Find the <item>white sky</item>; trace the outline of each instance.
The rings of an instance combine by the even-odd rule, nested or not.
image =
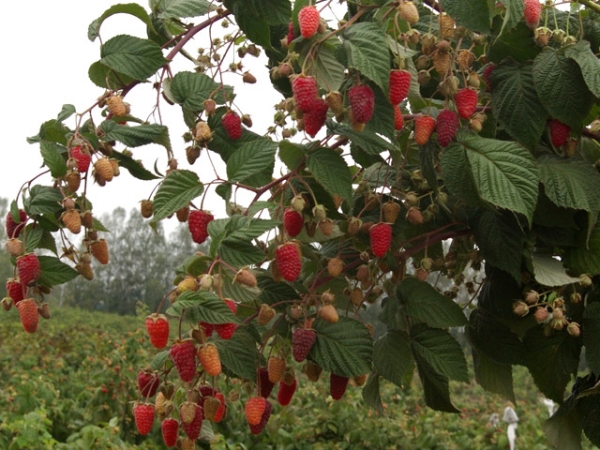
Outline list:
[[[65,103],[73,104],[78,112],[87,109],[104,91],[90,81],[87,74],[89,66],[100,58],[99,40],[92,42],[87,39],[88,24],[114,4],[129,2],[114,0],[55,0],[51,2],[39,0],[22,0],[5,4],[0,29],[0,37],[5,49],[4,67],[0,74],[0,83],[3,87],[2,97],[3,113],[2,127],[4,163],[0,165],[0,197],[14,199],[21,185],[41,172],[42,158],[37,144],[27,144],[26,138],[37,134],[41,123],[56,117]],[[277,96],[265,103],[264,92],[273,92],[263,60],[247,56],[242,62],[260,81],[254,86],[241,86],[237,91],[236,106],[251,114],[254,124],[253,131],[263,133],[273,117],[273,104],[280,100]],[[122,174],[104,187],[93,185],[90,196],[98,216],[118,206],[124,206],[128,211],[149,195],[155,185],[155,181],[145,182],[134,179],[125,169]],[[187,162],[181,137],[185,130],[179,106],[171,106],[163,102],[162,107],[164,124],[169,126],[172,145],[181,168],[206,171],[210,168],[207,159],[200,159],[192,168]],[[129,15],[120,14],[108,18],[101,27],[101,35],[104,42],[114,35],[123,33],[145,37],[145,28],[141,21]],[[126,99],[132,106],[132,114],[143,119],[148,118],[156,94],[148,87],[137,87]],[[134,157],[143,159],[146,167],[151,170],[156,159],[161,170],[166,169],[166,153],[163,148],[146,146],[133,149]],[[223,216],[223,201],[219,199],[204,206],[213,210],[216,216]],[[175,70],[194,70],[190,62],[180,57],[182,66],[174,65]],[[185,47],[191,54],[195,54],[200,42],[198,37]],[[201,181],[209,181],[214,178],[212,170],[200,173]],[[74,117],[65,122],[70,128],[74,128]],[[50,176],[43,179],[43,184],[51,184]],[[256,107],[261,105],[263,114],[257,114]],[[237,77],[224,80],[231,85]],[[21,20],[23,13],[27,12],[26,20]],[[213,153],[213,161],[221,160]],[[147,9],[147,2],[138,2]],[[259,103],[255,97],[262,92]]]

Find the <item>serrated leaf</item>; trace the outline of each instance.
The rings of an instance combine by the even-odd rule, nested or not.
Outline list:
[[[438,292],[428,283],[419,281],[415,278],[407,278],[397,285],[396,295],[398,299],[404,307],[406,312],[409,316],[418,320],[434,328],[447,328],[457,326],[462,326],[467,324],[467,320],[461,308],[454,301]]]
[[[478,384],[482,386],[486,391],[500,395],[515,404],[516,402],[513,386],[512,365],[508,364],[502,364],[497,362],[474,350],[473,355],[475,378]]]
[[[452,17],[458,26],[463,26],[472,31],[476,31],[485,34],[489,31],[491,24],[491,14],[489,8],[490,3],[485,1],[457,0],[441,0],[441,4],[444,11],[451,17]]]
[[[88,40],[93,41],[98,37],[100,28],[104,20],[112,15],[122,13],[129,14],[138,18],[143,22],[144,22],[149,29],[153,29],[153,25],[148,14],[143,7],[138,4],[132,3],[127,4],[117,4],[112,6],[108,9],[98,18],[91,22],[88,28]]]
[[[279,142],[279,153],[278,151],[279,158],[288,168],[290,170],[296,170],[305,156],[305,147],[299,144],[293,143],[287,140],[283,140]]]
[[[533,254],[532,259],[534,269],[535,279],[537,282],[544,286],[552,287],[565,285],[579,282],[579,278],[575,278],[568,275],[561,261],[553,258],[547,255]]]
[[[67,150],[64,146],[51,142],[45,141],[41,141],[40,148],[44,163],[50,170],[51,175],[55,178],[59,178],[65,175],[67,169],[65,156],[64,156]]]
[[[329,91],[339,90],[345,79],[345,67],[336,59],[336,53],[341,46],[340,40],[336,37],[332,37],[323,42],[319,47],[319,51],[315,53],[310,42],[306,42],[306,44],[301,46],[300,53],[299,64],[306,67],[305,74],[315,77],[320,88]],[[306,58],[309,58],[310,64],[305,64]]]
[[[587,305],[583,315],[582,326],[584,330],[583,337],[583,343],[585,347],[585,358],[592,372],[597,374],[600,373],[600,347],[597,345],[600,340],[600,303],[594,302]]]
[[[600,221],[593,227],[588,239],[586,231],[579,234],[579,246],[568,248],[564,257],[563,261],[566,267],[569,268],[573,275],[577,276],[585,273],[591,276],[600,274]]]
[[[467,366],[463,351],[460,345],[447,331],[423,326],[413,326],[411,330],[411,347],[414,358],[418,361],[426,361],[429,366],[437,373],[451,379],[468,383],[469,381]]]
[[[40,244],[43,238],[46,231],[42,226],[38,226],[31,224],[26,226],[25,230],[26,242],[26,252],[33,252]]]
[[[150,366],[151,370],[156,371],[158,371],[162,369],[169,358],[169,350],[165,350],[156,354],[152,360]]]
[[[536,147],[545,125],[547,114],[541,103],[534,85],[532,64],[521,65],[512,60],[507,60],[495,66],[490,78],[493,86],[492,106],[495,116],[510,135],[519,142],[531,149]]]
[[[386,141],[386,140],[376,134],[376,133],[365,128],[362,132],[358,133],[348,126],[335,122],[331,120],[327,120],[326,124],[328,130],[328,134],[334,134],[348,137],[354,145],[359,147],[369,155],[377,155],[386,150],[400,150],[395,143]]]
[[[75,107],[71,104],[64,104],[61,110],[57,116],[57,121],[61,122],[72,116],[72,115],[76,113],[76,111]]]
[[[596,393],[595,395],[590,395],[579,399],[576,406],[580,423],[586,436],[594,446],[600,446],[600,429],[598,426],[598,422],[597,418],[600,417],[600,394]]]
[[[362,391],[362,397],[365,403],[370,407],[376,410],[379,414],[384,415],[384,409],[380,394],[380,385],[378,373],[374,372],[369,375],[367,382],[364,387]]]
[[[221,241],[221,244],[218,248],[217,252],[225,262],[235,267],[242,267],[257,264],[266,259],[266,256],[264,252],[249,242],[230,242]]]
[[[556,449],[567,450],[581,450],[581,435],[582,429],[575,408],[576,401],[574,396],[572,396],[560,405],[558,409],[550,418],[546,420],[543,426],[544,432],[547,439]]]
[[[233,99],[233,89],[229,86],[225,86],[223,92],[221,85],[205,74],[193,72],[183,71],[177,73],[170,82],[166,84],[165,91],[171,100],[186,109],[195,112],[204,111],[204,101],[211,97],[218,105],[224,104],[228,98]]]
[[[561,52],[546,46],[533,62],[533,78],[539,99],[551,116],[575,128],[581,128],[582,121],[586,116],[593,102],[593,97],[589,93],[582,75],[578,66],[574,61],[568,58]]]
[[[152,75],[162,66],[168,62],[163,56],[160,46],[154,42],[149,40],[127,35],[118,35],[105,42],[101,49],[101,58],[99,62],[104,65],[115,71],[126,75],[136,80],[143,81]]]
[[[111,154],[111,158],[114,158],[119,163],[119,167],[127,169],[130,174],[134,177],[141,180],[151,180],[159,178],[158,176],[147,170],[137,161],[130,157],[124,154],[113,149]]]
[[[307,166],[318,182],[331,194],[338,195],[351,203],[352,197],[352,179],[350,171],[346,162],[343,157],[330,149],[322,148],[308,155],[307,162]]]
[[[171,171],[165,178],[158,189],[154,197],[153,211],[154,215],[152,221],[156,222],[170,215],[186,205],[195,198],[202,194],[204,188],[195,172],[179,169],[181,170]]]
[[[276,308],[284,310],[288,305],[281,302],[300,299],[300,296],[296,290],[291,287],[288,283],[278,282],[267,276],[258,276],[258,286],[261,290],[258,300],[262,303],[272,305],[276,303],[281,304]]]
[[[61,203],[63,198],[62,192],[57,188],[46,186],[36,185],[31,188],[28,197],[24,199],[24,209],[29,217],[39,214],[54,213],[62,209]]]
[[[266,48],[270,47],[270,32],[269,23],[263,18],[257,16],[249,1],[224,0],[224,5],[232,12],[239,27],[244,33],[249,40],[261,46]]]
[[[386,379],[400,387],[404,387],[406,373],[414,368],[414,362],[411,354],[410,341],[409,337],[405,332],[398,330],[389,330],[375,342],[373,350],[373,363],[375,371]]]
[[[388,92],[389,74],[390,69],[388,48],[386,34],[374,22],[362,22],[353,25],[345,30],[342,36],[343,40],[343,45],[348,61],[347,67],[355,69],[378,85],[383,92]]]
[[[236,181],[258,187],[271,180],[275,161],[275,155],[277,148],[277,143],[266,139],[252,141],[238,148],[236,152],[232,154],[227,163],[227,175],[229,181]]]
[[[226,237],[225,241],[233,245],[243,241],[249,241],[256,238],[269,231],[275,227],[281,224],[281,221],[268,219],[256,219],[245,216],[233,216],[227,224],[228,233]]]
[[[589,90],[598,98],[600,98],[600,61],[593,52],[590,47],[590,43],[584,40],[581,40],[573,45],[568,46],[564,48],[564,54],[569,58],[573,59],[579,66],[583,77]]]
[[[39,133],[35,136],[27,137],[27,143],[37,143],[43,141],[55,142],[65,146],[67,145],[67,140],[66,135],[70,133],[70,129],[67,127],[60,121],[53,119],[43,123],[40,128]]]
[[[38,284],[49,287],[59,285],[70,281],[78,276],[78,272],[68,265],[62,262],[56,257],[42,255],[38,257],[40,264],[41,271],[37,281]]]
[[[115,90],[126,87],[135,81],[135,79],[123,73],[116,71],[99,61],[91,64],[91,65],[88,71],[88,75],[91,81],[100,87],[108,89]]]
[[[427,406],[437,411],[445,412],[458,413],[459,411],[452,403],[450,399],[449,384],[448,378],[437,372],[420,356],[416,355],[415,358],[417,365],[418,372],[423,388],[425,402]]]
[[[120,125],[110,119],[101,123],[101,128],[105,135],[105,139],[118,141],[129,147],[137,147],[152,143],[157,143],[162,144],[166,149],[171,149],[170,141],[167,127],[163,125],[152,124],[132,126],[126,125]]]
[[[513,20],[517,24],[511,29],[507,29],[504,25],[504,20],[500,15],[496,15],[492,22],[492,45],[488,47],[487,55],[492,62],[497,63],[506,59],[510,58],[520,62],[526,62],[534,59],[541,49],[532,38],[532,32],[523,20],[519,20],[524,16],[521,14],[516,21],[516,15]]]
[[[502,25],[496,38],[500,37],[505,31],[509,31],[517,25],[523,16],[524,10],[524,2],[521,0],[507,0],[502,2],[505,8],[503,20]]]
[[[179,316],[183,315],[193,323],[204,322],[212,324],[239,323],[239,319],[235,316],[224,301],[218,296],[210,292],[198,291],[185,291],[177,297],[176,301],[167,310],[167,314],[174,316]]]
[[[210,8],[210,3],[206,0],[162,0],[159,4],[156,12],[159,18],[164,19],[174,19],[194,17],[202,16],[208,12]]]
[[[228,371],[241,378],[253,381],[256,379],[256,368],[258,365],[259,355],[253,335],[249,330],[247,326],[237,328],[233,336],[229,340],[219,339],[213,341],[217,347],[222,364]]]
[[[313,326],[317,335],[316,341],[308,357],[313,360],[324,370],[341,376],[352,377],[368,373],[370,369],[373,347],[372,339],[368,330],[364,325],[355,320],[340,317],[338,323],[329,323],[319,318],[314,321]]]

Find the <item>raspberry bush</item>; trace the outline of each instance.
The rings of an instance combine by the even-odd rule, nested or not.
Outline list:
[[[211,239],[207,255],[189,249],[189,258],[174,268],[174,286],[154,313],[178,319],[177,339],[164,342],[165,331],[153,330],[147,344],[158,349],[143,380],[153,380],[136,402],[135,419],[144,435],[158,419],[169,440],[190,448],[207,422],[226,420],[227,396],[213,389],[215,377],[237,377],[249,383],[248,400],[266,407],[250,408],[249,433],[261,433],[272,414],[270,397],[289,404],[297,384],[294,365],[311,379],[328,372],[334,399],[342,399],[349,379],[362,388],[366,405],[383,412],[378,383],[384,378],[401,387],[417,373],[427,406],[448,413],[460,412],[450,396],[449,381],[469,382],[465,352],[449,331],[464,326],[479,385],[514,402],[512,366],[525,365],[542,393],[562,405],[544,426],[553,446],[579,448],[582,431],[597,446],[600,442],[594,412],[599,409],[600,336],[600,176],[597,163],[600,159],[600,6],[589,0],[571,3],[570,10],[558,9],[553,1],[507,0],[497,4],[464,0],[313,2],[305,0],[151,1],[149,9],[133,3],[115,5],[90,24],[88,38],[100,41],[100,55],[87,74],[101,92],[84,112],[67,104],[28,141],[40,149],[45,173],[24,183],[6,218],[7,246],[16,267],[3,306],[8,311],[17,301],[26,331],[38,329],[35,313],[50,318],[46,296],[50,289],[78,277],[93,278],[93,264],[110,264],[110,250],[102,234],[108,231],[94,216],[93,202],[106,183],[120,183],[122,172],[149,183],[143,212],[151,227],[163,220],[187,221],[195,242]],[[101,41],[102,23],[115,14],[129,14],[146,25],[146,37],[123,34]],[[273,356],[286,362],[285,392],[272,395],[267,362]],[[129,93],[152,81],[156,102],[151,112],[129,104]],[[251,110],[240,110],[235,99],[257,94],[248,86],[267,76],[274,87],[269,95],[261,91]],[[176,139],[160,110],[176,110],[188,132]],[[150,143],[164,147],[164,159],[145,162],[142,148]],[[253,131],[252,117],[267,116],[272,102],[276,111],[268,129]],[[269,70],[250,74],[244,61],[262,57]],[[376,311],[384,329],[374,329],[369,318]],[[292,227],[285,211],[295,211]]]

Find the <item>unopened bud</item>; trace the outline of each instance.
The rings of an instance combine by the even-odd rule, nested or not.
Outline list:
[[[529,312],[529,310],[528,306],[525,302],[521,301],[517,301],[513,303],[513,313],[518,316],[522,317],[526,316]]]

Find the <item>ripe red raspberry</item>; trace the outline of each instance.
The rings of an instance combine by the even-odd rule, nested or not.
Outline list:
[[[169,337],[169,323],[165,315],[154,313],[146,317],[145,322],[147,331],[149,335],[151,343],[155,348],[160,349],[164,348],[167,344]]]
[[[374,225],[369,229],[370,239],[370,243],[373,254],[377,257],[381,257],[385,255],[389,249],[391,244],[392,236],[392,228],[388,223],[381,222]]]
[[[209,223],[214,220],[214,216],[208,212],[201,210],[195,210],[189,212],[188,219],[188,228],[191,233],[193,241],[198,244],[202,244],[208,237],[208,232],[207,228]]]
[[[6,285],[7,296],[10,297],[15,305],[25,298],[26,287],[24,287],[18,280],[11,278],[7,280]]]
[[[293,243],[286,243],[286,244],[279,245],[275,251],[275,260],[279,271],[284,279],[290,282],[294,282],[300,274],[302,266],[301,259],[301,254],[299,248]]]
[[[230,139],[235,140],[239,139],[241,137],[243,130],[241,124],[241,119],[239,115],[235,112],[230,110],[223,115],[221,121],[224,128],[226,132]]]
[[[297,108],[301,111],[305,113],[313,110],[315,104],[318,97],[318,89],[316,79],[310,76],[306,76],[302,74],[293,78],[291,83],[293,95]]]
[[[264,367],[260,367],[258,371],[257,381],[259,386],[259,395],[265,399],[269,397],[274,387],[274,383],[270,381],[268,369]]]
[[[304,113],[304,131],[310,136],[314,138],[326,122],[327,116],[327,112],[329,107],[327,102],[320,98],[316,98],[312,109]]]
[[[524,0],[524,17],[527,25],[530,29],[535,30],[539,26],[542,8],[542,6],[539,0]]]
[[[424,145],[428,142],[435,127],[436,122],[432,117],[424,115],[420,115],[415,119],[414,132],[414,136],[415,142],[419,145]]]
[[[215,324],[214,329],[221,338],[227,340],[231,338],[238,326],[234,323],[226,323],[224,324]],[[229,299],[225,299],[225,302],[231,311],[235,314],[237,310],[237,305],[233,300]]]
[[[320,19],[320,15],[317,9],[313,6],[304,6],[300,11],[298,15],[298,21],[300,29],[301,34],[304,38],[308,39],[312,37],[316,32],[319,26]]]
[[[259,423],[256,425],[249,425],[252,434],[256,435],[261,433],[264,428],[268,422],[272,410],[272,406],[270,402],[266,401],[265,407]]]
[[[136,426],[138,431],[141,435],[145,435],[149,434],[152,429],[153,424],[154,420],[154,412],[155,408],[153,404],[147,403],[135,403],[133,407],[133,412]]]
[[[76,162],[79,173],[84,174],[87,172],[91,163],[91,156],[88,151],[81,146],[76,146],[70,149],[71,156]]]
[[[469,118],[475,113],[478,101],[478,95],[476,91],[472,89],[468,88],[461,88],[455,95],[455,101],[458,112],[461,118],[465,119]]]
[[[173,362],[176,367],[180,377],[183,381],[190,382],[194,379],[196,372],[196,350],[192,340],[187,339],[182,341],[178,341],[174,344],[172,346],[169,351],[170,356]]]
[[[310,352],[316,340],[316,333],[314,330],[305,328],[299,328],[294,331],[292,338],[292,351],[293,357],[297,362],[301,362],[305,360]]]
[[[563,123],[557,119],[553,119],[550,123],[550,133],[552,144],[556,147],[560,147],[565,144],[568,138],[570,133],[571,127]]]
[[[288,25],[287,43],[288,45],[288,47],[295,38],[294,26],[292,22],[291,21]]]
[[[25,227],[25,223],[27,219],[27,216],[24,210],[20,209],[19,212],[19,223],[15,222],[13,218],[11,213],[9,212],[6,217],[6,229],[8,239],[18,237],[21,231]]]
[[[164,442],[167,447],[175,447],[177,444],[179,428],[179,422],[175,419],[171,418],[167,418],[161,422],[161,429]]]
[[[398,131],[403,129],[404,125],[404,119],[403,114],[398,105],[394,105],[394,129]]]
[[[304,220],[301,214],[293,209],[289,207],[284,211],[283,221],[284,227],[289,236],[294,237],[298,235],[301,232],[304,225]]]
[[[213,324],[211,324],[204,322],[199,322],[199,326],[201,327],[204,332],[205,336],[208,337],[212,336],[213,332],[215,328]]]
[[[153,397],[156,393],[160,384],[159,374],[148,369],[144,370],[139,370],[137,377],[137,385],[141,395],[146,398]]]
[[[16,259],[17,260],[16,265],[20,281],[22,285],[27,286],[38,278],[40,274],[41,269],[39,259],[34,253],[28,253]]]
[[[458,129],[459,121],[457,114],[453,111],[444,109],[439,112],[436,122],[436,128],[438,143],[443,147],[448,146],[452,141]]]
[[[354,120],[359,123],[366,124],[371,118],[374,111],[374,94],[371,88],[367,85],[358,85],[349,89],[348,94],[349,102],[351,107]]]
[[[21,301],[16,305],[19,313],[20,319],[25,331],[29,333],[34,333],[38,327],[39,317],[37,305],[34,299],[29,298]]]
[[[268,403],[266,399],[260,396],[256,396],[248,399],[245,405],[245,414],[247,421],[250,425],[258,425],[260,422],[263,414]]]
[[[411,74],[406,70],[391,70],[389,77],[389,97],[390,101],[393,105],[397,105],[403,101],[407,97],[409,90],[411,82]]]
[[[187,437],[192,440],[196,440],[200,436],[202,425],[204,418],[204,414],[203,409],[199,404],[194,404],[194,415],[192,420],[188,423],[182,420],[181,424],[184,431]]]
[[[486,85],[486,90],[491,91],[492,87],[491,82],[491,75],[495,67],[495,63],[491,63],[487,65],[486,65],[484,69],[483,70],[482,76]]]
[[[330,395],[334,400],[338,400],[342,398],[346,390],[348,384],[349,378],[347,377],[341,376],[331,373],[330,376]]]
[[[277,399],[280,405],[286,406],[290,403],[293,396],[297,388],[297,381],[296,377],[292,375],[291,377],[285,377],[280,381],[277,395]]]
[[[212,376],[216,376],[222,372],[221,363],[217,347],[211,343],[207,343],[199,346],[197,353],[198,359],[200,363],[207,375]]]

